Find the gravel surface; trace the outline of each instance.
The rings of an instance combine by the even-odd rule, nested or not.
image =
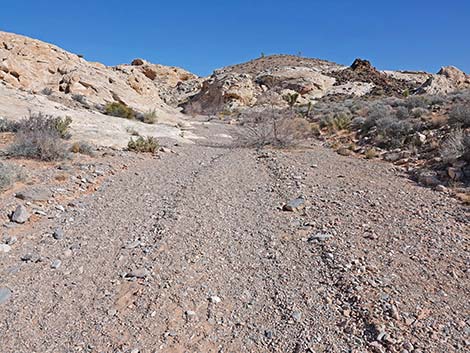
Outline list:
[[[468,248],[469,210],[448,195],[420,187],[404,177],[390,164],[344,157],[318,146],[287,151],[271,150],[258,151],[230,147],[229,126],[214,124],[201,127],[201,132],[211,138],[204,143],[171,147],[174,153],[162,153],[160,158],[139,158],[128,168],[106,176],[95,192],[86,194],[66,205],[59,215],[1,230],[6,240],[12,234],[17,238],[9,251],[0,254],[0,339],[2,352],[379,352],[464,352],[470,345]]]

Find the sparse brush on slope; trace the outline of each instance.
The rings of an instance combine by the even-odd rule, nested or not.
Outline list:
[[[149,136],[147,137],[143,137],[141,136],[135,139],[131,138],[128,143],[128,148],[130,151],[141,152],[154,153],[158,150],[159,146],[159,144],[157,140],[153,137]]]
[[[142,114],[138,114],[137,117],[137,119],[147,124],[154,124],[157,122],[158,116],[157,118],[157,113],[155,109],[151,109],[153,110],[148,110],[148,111]]]
[[[23,180],[25,176],[24,171],[20,168],[16,166],[0,162],[0,191],[3,191],[9,188],[14,182],[18,181]]]
[[[50,116],[39,113],[40,114],[32,114],[27,118],[19,122],[17,132],[13,143],[8,150],[9,154],[13,156],[30,158],[48,161],[65,159],[68,155],[68,149],[67,144],[62,140],[70,138],[69,127],[72,121],[70,117],[63,118]]]
[[[131,108],[119,102],[113,102],[107,104],[104,109],[105,109],[105,114],[112,116],[119,117],[127,119],[135,119],[136,115],[136,112]]]
[[[465,128],[470,127],[470,103],[465,103],[463,104],[459,104],[454,107],[451,111],[449,115],[449,123],[453,125],[458,126]]]

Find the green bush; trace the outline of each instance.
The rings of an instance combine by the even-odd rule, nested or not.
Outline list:
[[[108,103],[105,107],[105,112],[107,115],[124,118],[127,119],[135,119],[136,115],[136,112],[131,108],[119,102],[114,102],[112,103]]]
[[[349,128],[351,124],[351,117],[348,113],[342,112],[338,112],[340,113],[329,114],[323,117],[320,122],[321,127],[325,127],[329,129],[331,131],[338,131],[345,130],[349,129]]]
[[[131,151],[140,152],[155,153],[159,147],[159,144],[157,140],[153,137],[149,136],[145,138],[141,136],[136,139],[130,138],[129,142],[128,143],[128,149]]]

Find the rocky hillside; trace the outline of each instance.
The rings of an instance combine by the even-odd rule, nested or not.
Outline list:
[[[201,91],[190,99],[184,106],[185,113],[197,114],[232,113],[241,109],[266,105],[273,105],[278,107],[287,106],[284,97],[295,95],[297,104],[315,103],[321,101],[339,101],[354,97],[380,97],[395,96],[400,97],[407,94],[444,94],[459,89],[470,87],[469,76],[454,67],[444,67],[436,74],[421,72],[399,71],[378,71],[369,61],[358,59],[349,67],[318,59],[309,59],[286,55],[276,55],[257,59],[249,62],[217,70],[203,82]]]
[[[23,90],[55,97],[54,99],[63,101],[86,100],[91,105],[101,105],[111,102],[120,102],[142,112],[149,109],[155,109],[159,115],[175,114],[175,110],[169,104],[175,105],[184,100],[187,95],[194,94],[198,87],[199,77],[180,68],[151,64],[141,59],[136,59],[129,65],[121,65],[114,67],[108,67],[100,63],[88,62],[80,55],[73,54],[53,45],[19,35],[4,32],[0,32],[0,81],[11,87]]]

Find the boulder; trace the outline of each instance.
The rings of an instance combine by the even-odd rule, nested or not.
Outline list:
[[[442,67],[438,73],[432,76],[427,80],[417,89],[417,93],[422,94],[447,94],[451,92],[459,89],[463,89],[470,88],[470,76],[466,75],[464,72],[457,68],[452,66]]]
[[[13,213],[11,217],[11,221],[17,223],[22,224],[28,221],[30,215],[26,208],[22,205],[19,205],[15,210]]]

